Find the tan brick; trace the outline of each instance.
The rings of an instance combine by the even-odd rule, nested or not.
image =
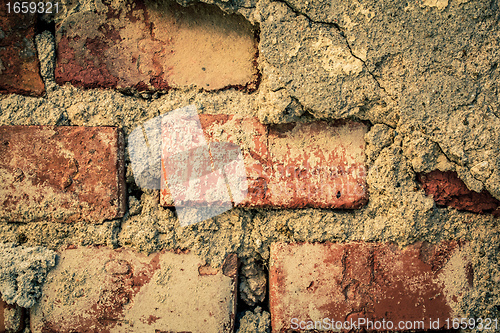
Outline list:
[[[91,88],[96,87],[135,88],[139,90],[161,90],[192,85],[208,90],[219,89],[230,86],[256,88],[258,74],[254,64],[257,53],[257,46],[254,27],[240,15],[228,15],[213,5],[197,4],[184,7],[172,1],[157,2],[153,1],[129,0],[121,3],[120,9],[116,9],[111,5],[104,5],[93,11],[76,12],[68,16],[57,28],[56,34],[57,48],[57,64],[55,72],[56,81],[60,83],[69,82],[76,86]]]
[[[33,126],[0,126],[0,133],[0,214],[0,220],[15,222],[27,222],[41,220],[64,222],[71,222],[81,220],[95,222],[122,217],[126,209],[123,150],[123,138],[120,129],[111,127]]]
[[[60,254],[60,260],[56,268],[51,271],[44,286],[42,299],[31,311],[31,328],[33,332],[180,332],[232,332],[234,327],[237,275],[237,259],[235,255],[229,255],[220,269],[214,269],[205,265],[195,254],[166,252],[152,254],[148,256],[123,249],[114,250],[104,247],[67,249]]]

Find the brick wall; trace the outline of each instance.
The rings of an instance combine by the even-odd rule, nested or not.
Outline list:
[[[127,0],[119,2],[93,1],[43,3],[43,13],[25,13],[21,3],[0,4],[0,332],[252,332],[469,330],[474,326],[498,330],[500,283],[498,223],[500,190],[499,14],[497,2],[422,1],[411,5],[388,1],[357,2],[319,1],[171,1]]]

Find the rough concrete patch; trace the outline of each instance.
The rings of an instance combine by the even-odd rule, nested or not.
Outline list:
[[[395,134],[395,130],[386,125],[382,124],[375,124],[370,130],[369,132],[365,134],[365,140],[367,144],[366,151],[367,161],[370,166],[384,147],[391,145],[394,139]]]
[[[56,253],[43,247],[31,247],[17,246],[13,243],[0,244],[0,292],[4,300],[9,304],[17,303],[20,307],[30,308],[38,301],[41,296],[41,288],[50,269],[56,265]]]
[[[251,311],[246,311],[242,318],[240,318],[238,330],[235,332],[240,333],[269,333],[271,329],[270,324],[270,315],[267,311],[263,311],[261,307],[256,307],[253,312]]]
[[[264,70],[264,81],[271,74],[271,85],[273,92],[282,87],[305,108],[316,117],[330,117],[337,118],[357,117],[366,119],[368,110],[381,109],[377,113],[382,115],[389,106],[390,101],[371,75],[366,69],[362,61],[352,55],[348,45],[338,29],[332,25],[311,22],[307,17],[295,14],[285,3],[260,1],[258,7],[261,17],[261,32],[260,55],[264,64],[269,64],[273,69],[273,73]],[[384,122],[395,124],[394,119],[385,119]]]
[[[120,220],[114,220],[105,222],[101,224],[90,224],[83,222],[77,222],[72,224],[49,222],[11,223],[0,223],[0,232],[4,241],[9,242],[21,243],[25,246],[43,246],[53,250],[57,250],[63,248],[73,245],[88,245],[92,244],[101,245],[107,245],[111,247],[115,247],[117,243],[117,236]]]
[[[241,281],[239,286],[240,296],[245,303],[251,306],[253,306],[258,303],[262,303],[265,299],[267,291],[267,278],[266,273],[261,262],[256,260],[256,253],[254,256],[244,259],[241,269]]]
[[[340,29],[353,54],[364,62],[367,69],[392,99],[396,106],[389,114],[396,120],[394,112],[401,112],[398,131],[411,136],[413,131],[420,131],[437,144],[449,160],[468,169],[488,164],[487,171],[473,177],[464,170],[464,180],[471,189],[480,190],[481,184],[497,198],[499,198],[498,153],[495,148],[500,141],[498,134],[499,120],[498,116],[499,102],[497,94],[500,71],[498,67],[499,47],[499,15],[497,3],[488,1],[471,2],[455,1],[428,1],[422,5],[392,1],[348,2],[323,0],[309,3],[295,0],[286,0],[287,5],[298,14],[306,16],[312,22],[323,23]],[[390,123],[374,114],[368,109],[369,118],[373,122]],[[432,144],[423,154],[432,153]]]
[[[54,37],[51,32],[47,31],[43,31],[42,33],[35,36],[35,42],[39,57],[40,63],[40,73],[45,84],[46,91],[50,91],[54,90],[56,86],[54,76],[55,52],[55,41]]]
[[[265,80],[259,91],[259,109],[258,114],[260,122],[267,124],[278,124],[298,121],[305,111],[303,106],[284,89],[279,89],[276,91],[271,90],[268,86],[268,80]]]
[[[24,311],[21,307],[17,306],[13,307],[4,308],[3,315],[5,322],[5,326],[6,332],[21,332],[23,327]],[[2,326],[0,322],[0,327]]]
[[[404,138],[403,146],[405,155],[411,163],[413,171],[418,173],[431,171],[437,169],[444,171],[452,169],[452,171],[455,167],[442,152],[438,144],[432,141],[426,135],[416,130]]]

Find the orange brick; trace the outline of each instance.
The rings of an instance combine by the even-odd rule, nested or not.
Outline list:
[[[202,160],[207,162],[208,147],[201,150],[197,143],[203,141],[203,145],[210,147],[210,157],[213,165],[219,163],[221,167],[230,161],[231,149],[214,151],[215,143],[229,143],[241,149],[247,180],[248,192],[244,201],[238,201],[240,206],[261,207],[273,206],[287,208],[315,207],[326,208],[359,208],[367,202],[368,196],[366,189],[366,171],[364,151],[365,145],[364,138],[367,128],[363,123],[345,122],[332,123],[321,121],[306,123],[298,123],[267,127],[262,124],[255,118],[248,118],[225,115],[199,115],[199,124],[193,127],[198,134],[192,136],[198,148],[180,159],[178,163],[194,163],[192,167],[185,166],[178,172],[190,173],[191,168],[196,167],[200,176],[207,174],[210,169],[208,165],[202,168],[200,164]],[[163,205],[174,205],[167,183],[163,182],[161,201]],[[172,142],[170,130],[164,126],[162,140],[168,143]],[[208,186],[208,182],[200,182],[197,192],[202,193],[204,188]],[[168,179],[168,173],[164,165],[163,170],[163,179]],[[163,160],[170,153],[163,151]]]
[[[434,200],[438,205],[449,206],[453,207],[459,210],[469,211],[483,214],[492,212],[495,216],[500,216],[500,201],[492,196],[488,191],[484,190],[480,193],[469,190],[465,184],[458,176],[456,172],[450,171],[444,172],[435,170],[427,174],[421,174],[417,176],[421,183],[426,195],[432,195]]]
[[[365,143],[364,138],[367,128],[365,124],[352,122],[343,122],[333,123],[322,121],[318,121],[310,123],[299,123],[271,126],[268,139],[270,159],[272,167],[272,175],[269,185],[271,206],[287,208],[315,207],[324,208],[359,208],[367,202],[368,196],[366,188]]]

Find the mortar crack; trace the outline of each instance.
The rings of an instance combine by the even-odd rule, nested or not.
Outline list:
[[[369,70],[368,66],[367,66],[365,61],[359,57],[355,55],[349,43],[344,31],[337,23],[331,22],[320,21],[312,19],[310,16],[302,12],[298,9],[294,7],[286,0],[277,0],[283,3],[291,10],[296,14],[301,15],[308,19],[309,21],[314,23],[323,24],[334,27],[338,31],[340,35],[344,40],[351,55],[355,58],[362,62],[363,66],[370,75],[373,78],[377,85],[391,100],[396,101],[387,91],[384,86],[382,86],[373,72]]]

